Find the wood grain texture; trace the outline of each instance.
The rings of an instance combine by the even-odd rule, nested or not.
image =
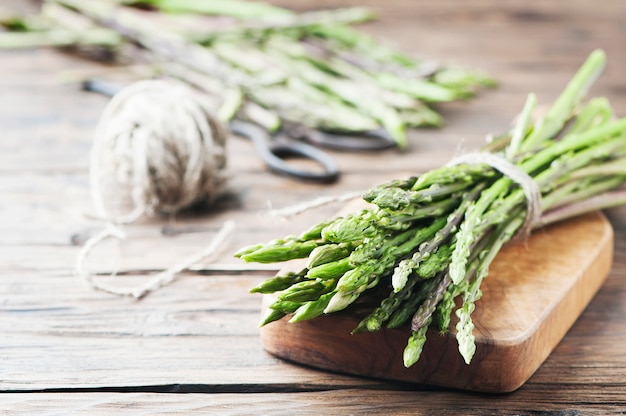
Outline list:
[[[615,252],[611,272],[595,298],[536,373],[515,393],[495,396],[340,375],[290,364],[263,352],[257,324],[262,299],[246,292],[266,274],[182,275],[177,281],[139,303],[94,292],[74,278],[72,268],[81,244],[102,225],[83,215],[91,210],[87,169],[93,131],[107,99],[83,92],[67,76],[82,71],[106,71],[111,68],[59,50],[0,51],[0,342],[0,414],[109,414],[119,411],[130,414],[328,414],[621,414],[626,406],[626,206],[606,211],[615,232]],[[214,209],[187,213],[175,218],[146,218],[128,229],[130,238],[119,247],[106,246],[94,254],[90,267],[109,270],[116,261],[124,268],[164,268],[205,246],[225,219],[234,219],[238,227],[217,256],[206,261],[235,263],[230,254],[241,246],[294,233],[335,213],[339,206],[328,206],[287,221],[266,216],[269,207],[280,207],[312,198],[362,189],[395,177],[401,172],[421,172],[447,162],[459,149],[468,150],[481,146],[487,133],[502,131],[521,108],[528,92],[535,91],[541,103],[552,101],[592,48],[605,48],[609,64],[591,93],[608,97],[618,115],[626,115],[626,86],[622,72],[626,64],[625,2],[621,0],[585,1],[547,1],[445,0],[434,2],[406,0],[330,0],[290,2],[279,0],[285,6],[307,9],[362,4],[376,8],[380,19],[360,29],[383,38],[406,51],[491,71],[501,82],[499,89],[482,93],[473,101],[439,106],[447,121],[445,129],[411,131],[407,153],[354,154],[334,153],[343,173],[340,182],[328,186],[304,184],[269,174],[247,141],[232,139],[229,149],[234,176],[224,197]],[[119,276],[116,281],[120,285],[136,283],[142,278]],[[3,0],[2,5],[25,7],[32,2]]]
[[[3,394],[3,408],[12,416],[29,416],[37,414],[64,414],[68,411],[77,416],[108,416],[114,411],[120,411],[129,416],[157,415],[162,416],[212,415],[236,415],[317,416],[321,414],[376,415],[385,414],[403,416],[426,415],[440,416],[473,415],[490,415],[601,416],[622,414],[623,397],[613,390],[564,386],[548,395],[544,386],[536,386],[524,394],[494,395],[465,394],[451,391],[425,391],[348,389],[304,392],[290,392],[247,395],[229,393],[219,394],[173,394],[177,391],[173,388],[171,393],[63,393]],[[576,399],[592,394],[598,397],[598,403],[579,403]]]

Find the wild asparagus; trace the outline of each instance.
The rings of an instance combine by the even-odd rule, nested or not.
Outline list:
[[[338,262],[345,266],[341,278],[336,272],[326,281],[321,273],[314,276],[317,284],[333,282],[333,287],[326,287],[322,295],[301,306],[292,321],[300,321],[347,308],[358,298],[379,303],[367,316],[361,316],[354,332],[376,331],[383,327],[404,327],[411,321],[404,361],[408,367],[418,361],[430,323],[437,321],[440,331],[447,331],[452,313],[457,315],[456,336],[460,352],[466,362],[470,362],[475,352],[472,313],[482,295],[481,284],[488,275],[490,266],[503,246],[521,232],[584,212],[626,203],[626,118],[616,119],[606,99],[595,99],[581,106],[582,97],[604,65],[605,57],[603,51],[594,51],[541,121],[532,121],[531,114],[537,100],[531,93],[515,126],[481,150],[505,159],[530,177],[541,192],[541,217],[524,229],[530,196],[517,182],[488,163],[468,164],[450,164],[415,177],[391,181],[364,191],[363,198],[372,204],[369,208],[339,219],[325,221],[318,229],[315,252],[327,256],[337,249]],[[242,252],[264,250],[255,246]],[[380,291],[388,291],[388,296],[380,298]],[[462,301],[457,309],[455,299],[459,297]]]

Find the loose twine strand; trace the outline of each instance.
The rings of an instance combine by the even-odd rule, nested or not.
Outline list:
[[[127,296],[139,299],[173,281],[177,274],[215,252],[234,227],[233,221],[226,221],[219,232],[206,248],[175,265],[155,275],[146,283],[136,288],[121,289],[98,282],[85,268],[86,259],[99,244],[110,238],[123,239],[125,235],[119,224],[129,224],[142,216],[158,213],[171,215],[200,202],[212,203],[221,192],[228,178],[226,146],[228,133],[214,114],[206,97],[196,93],[184,84],[168,80],[144,80],[130,85],[114,96],[105,109],[96,128],[90,163],[91,196],[97,217],[107,223],[104,229],[89,239],[79,253],[75,269],[75,274],[94,289],[121,296]]]
[[[215,253],[226,238],[232,231],[234,227],[234,222],[230,221],[226,221],[218,233],[206,248],[192,255],[171,267],[156,274],[144,284],[134,288],[119,288],[96,281],[93,275],[85,271],[84,265],[94,248],[102,242],[110,238],[124,239],[125,235],[120,228],[110,223],[101,231],[88,240],[79,254],[76,267],[78,275],[94,289],[119,296],[140,299],[164,286],[169,284],[176,279],[177,275],[194,264]]]
[[[309,210],[333,203],[339,202],[343,202],[355,199],[362,195],[362,191],[357,191],[353,192],[348,192],[335,196],[323,196],[307,201],[278,209],[274,209],[269,212],[269,215],[274,217],[289,218]]]

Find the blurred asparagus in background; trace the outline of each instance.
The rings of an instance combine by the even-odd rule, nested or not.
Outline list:
[[[401,149],[407,146],[406,127],[439,127],[445,122],[431,104],[472,98],[480,87],[493,87],[496,83],[491,77],[481,72],[443,65],[430,60],[413,58],[388,46],[374,38],[354,29],[352,25],[375,18],[370,10],[358,7],[297,13],[260,2],[216,0],[45,0],[38,15],[22,16],[0,9],[0,23],[6,30],[0,33],[0,48],[18,48],[43,46],[68,47],[106,51],[108,56],[124,62],[148,62],[157,72],[175,76],[223,97],[241,94],[241,98],[230,116],[248,118],[270,130],[280,128],[282,122],[296,123],[315,129],[349,134],[384,129]]]

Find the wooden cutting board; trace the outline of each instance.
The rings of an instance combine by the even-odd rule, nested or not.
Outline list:
[[[451,330],[446,336],[431,328],[419,363],[408,369],[403,366],[402,353],[411,329],[384,329],[376,333],[350,334],[365,314],[356,307],[303,322],[291,324],[285,318],[261,328],[261,338],[265,349],[272,354],[296,363],[342,373],[485,392],[510,392],[520,387],[541,365],[579,316],[605,280],[611,267],[613,250],[613,229],[602,213],[592,213],[535,231],[526,241],[508,244],[498,255],[481,287],[484,296],[477,303],[473,316],[477,350],[470,365],[466,365],[458,352],[454,331],[455,320],[450,325]],[[301,263],[288,265],[288,270],[300,270]],[[272,295],[265,295],[264,308],[272,302]]]

